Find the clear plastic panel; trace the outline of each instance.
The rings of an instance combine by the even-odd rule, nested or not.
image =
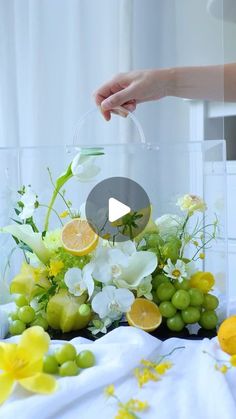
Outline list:
[[[120,176],[127,177],[137,182],[146,190],[152,204],[154,219],[166,213],[178,213],[179,209],[176,205],[177,199],[182,195],[190,193],[202,196],[207,203],[208,209],[203,220],[205,224],[213,222],[216,216],[219,221],[219,227],[218,240],[212,242],[210,247],[206,252],[206,258],[201,267],[212,272],[216,277],[216,288],[221,297],[221,308],[222,316],[226,316],[227,304],[227,288],[226,205],[225,170],[225,146],[224,141],[206,141],[202,142],[178,143],[174,144],[164,142],[157,145],[135,144],[113,144],[104,146],[104,155],[99,157],[99,166],[101,170],[96,179],[88,183],[83,183],[71,180],[67,187],[66,195],[72,202],[72,206],[79,209],[93,187],[100,181],[109,177]],[[48,205],[53,187],[49,179],[48,166],[54,180],[63,172],[76,153],[76,148],[72,146],[66,147],[52,147],[9,149],[0,149],[0,156],[1,161],[0,172],[1,179],[0,194],[2,204],[0,215],[0,226],[6,225],[14,215],[11,208],[17,198],[15,193],[20,186],[30,184],[39,197],[39,202],[44,205]],[[9,281],[19,268],[22,258],[17,252],[13,253],[11,267],[6,269],[7,257],[14,247],[14,241],[8,236],[1,233],[0,238],[1,254],[0,267],[2,282],[5,271],[5,280]],[[40,207],[35,214],[38,223],[42,228],[45,215],[45,207]],[[58,196],[55,208],[59,213],[65,209],[63,202]],[[58,227],[57,217],[53,213],[49,227]],[[6,298],[6,294],[1,296],[2,301]]]

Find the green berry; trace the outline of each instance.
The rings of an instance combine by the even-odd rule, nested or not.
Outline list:
[[[192,324],[197,323],[200,319],[200,311],[197,309],[199,308],[189,306],[189,307],[183,310],[182,310],[181,314],[184,322],[187,324]]]
[[[9,330],[10,334],[14,336],[14,335],[18,335],[22,334],[25,329],[26,328],[25,323],[20,320],[14,320],[10,325]]]
[[[157,274],[152,280],[152,286],[155,291],[158,287],[160,285],[163,283],[170,283],[170,281],[167,277],[166,275],[162,274]]]
[[[183,329],[185,325],[183,320],[180,314],[181,313],[177,313],[172,317],[167,319],[167,327],[172,331],[179,332]]]
[[[87,304],[82,304],[79,308],[79,314],[82,316],[89,316],[90,312],[91,314],[91,309],[89,305]]]
[[[204,296],[201,290],[200,290],[196,288],[191,288],[189,291],[190,301],[190,305],[193,306],[200,306],[202,305],[204,300]]]
[[[15,304],[19,307],[27,306],[29,304],[29,300],[23,295],[22,294],[18,295],[15,299]]]
[[[60,365],[68,361],[74,361],[76,357],[77,353],[75,348],[72,344],[68,343],[66,344],[65,344],[58,349],[56,350],[55,355],[57,361]]]
[[[45,331],[48,329],[48,323],[46,319],[41,316],[37,316],[39,317],[36,317],[34,321],[31,324],[31,326],[38,326],[42,327]]]
[[[79,368],[87,368],[91,367],[95,365],[95,359],[94,355],[91,351],[87,350],[84,350],[78,354],[76,358],[76,362]]]
[[[167,301],[171,299],[175,292],[176,291],[174,286],[169,282],[170,283],[162,283],[162,284],[158,286],[157,291],[157,297],[162,301]]]
[[[34,309],[30,306],[22,306],[24,307],[20,307],[18,311],[18,316],[20,320],[26,324],[28,324],[34,321],[35,317],[35,313]]]
[[[203,307],[207,310],[214,310],[218,307],[219,303],[219,301],[217,297],[211,294],[205,294],[204,296]]]
[[[189,306],[190,304],[190,297],[188,292],[184,290],[177,290],[173,296],[171,301],[174,306],[178,309],[183,310]]]
[[[209,310],[211,311],[205,311],[201,313],[201,315],[199,323],[203,329],[210,330],[215,329],[218,323],[218,318],[216,314],[213,310]]]
[[[159,309],[163,317],[169,318],[173,317],[176,313],[177,310],[176,309],[170,301],[164,301],[159,305]]]
[[[9,316],[13,321],[15,320],[19,320],[18,315],[18,311],[17,311],[10,313]]]
[[[74,376],[78,375],[79,371],[79,369],[75,361],[66,361],[60,366],[59,370],[59,374],[64,377],[67,376]]]
[[[43,361],[43,370],[45,373],[52,374],[58,374],[59,369],[57,360],[56,360],[55,356],[51,355],[45,355]]]
[[[185,279],[182,280],[182,282],[178,282],[180,281],[176,279],[174,282],[174,287],[175,285],[176,290],[187,290],[191,287],[190,286],[189,280]]]

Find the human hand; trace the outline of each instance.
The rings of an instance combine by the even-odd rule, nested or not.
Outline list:
[[[135,110],[137,104],[148,101],[161,99],[167,95],[168,88],[170,81],[170,74],[169,69],[160,69],[158,70],[141,70],[118,74],[110,81],[101,86],[94,94],[95,102],[99,106],[104,117],[108,121],[111,117],[111,112],[120,114],[125,117],[125,110],[132,112]],[[122,113],[122,107],[124,112]]]

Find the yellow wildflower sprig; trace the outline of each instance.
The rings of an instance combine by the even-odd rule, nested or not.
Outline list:
[[[178,350],[179,349],[183,349],[186,347],[182,346],[184,347],[178,347],[174,348],[171,352],[162,356],[160,356],[159,360],[156,362],[151,362],[153,361],[143,359],[140,363],[142,367],[135,368],[134,373],[135,376],[138,382],[139,387],[141,387],[150,381],[152,381],[156,382],[160,380],[162,375],[164,375],[173,365],[170,361],[166,360],[165,362],[164,359],[172,355],[174,351]]]
[[[223,360],[215,358],[213,355],[208,352],[204,350],[203,353],[206,354],[212,358],[216,361],[215,368],[218,371],[224,374],[228,372],[231,369],[235,367],[236,367],[236,354],[231,356],[229,359],[230,360]]]
[[[149,408],[149,406],[147,402],[132,398],[125,403],[122,402],[119,398],[115,392],[115,388],[113,384],[111,384],[105,388],[104,392],[107,398],[114,398],[118,403],[118,411],[115,417],[115,419],[139,419],[139,416],[135,413],[138,412],[143,412]]]

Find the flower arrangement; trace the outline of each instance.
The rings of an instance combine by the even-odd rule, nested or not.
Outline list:
[[[48,169],[50,180],[53,186],[52,196],[48,205],[42,205],[37,195],[30,186],[23,186],[19,191],[19,199],[14,209],[16,214],[12,224],[2,228],[0,232],[12,235],[17,247],[22,250],[22,264],[20,272],[11,280],[10,291],[15,296],[16,310],[11,315],[9,331],[12,335],[20,334],[28,327],[34,325],[42,326],[46,330],[54,329],[66,332],[87,328],[93,335],[107,332],[108,328],[117,326],[127,313],[129,323],[151,332],[163,322],[172,332],[180,331],[188,324],[199,323],[204,329],[215,329],[218,320],[215,310],[219,303],[217,297],[209,292],[213,289],[215,281],[212,273],[199,270],[196,262],[205,259],[204,250],[216,236],[217,228],[217,220],[205,226],[203,216],[197,217],[197,213],[205,213],[206,203],[199,197],[188,194],[178,199],[177,203],[182,215],[166,214],[158,218],[155,222],[151,219],[143,231],[135,239],[133,233],[143,215],[142,210],[130,217],[123,217],[117,228],[127,233],[127,241],[119,242],[98,236],[86,219],[83,205],[79,208],[74,208],[66,195],[66,184],[70,181],[86,182],[95,177],[99,172],[98,160],[104,153],[102,148],[84,148],[79,150],[65,171],[54,181],[50,169]],[[46,209],[43,228],[39,228],[35,220],[35,213],[42,207]],[[59,215],[54,205],[57,199],[61,199],[66,207]],[[50,229],[51,213],[57,215],[58,225],[56,229]]]

